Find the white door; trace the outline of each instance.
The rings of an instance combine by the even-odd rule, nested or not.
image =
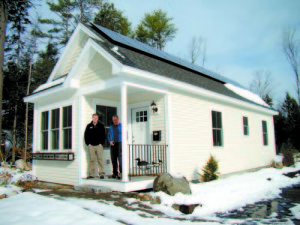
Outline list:
[[[132,129],[132,144],[150,144],[149,141],[149,114],[148,107],[140,107],[138,108],[133,108],[131,113]]]

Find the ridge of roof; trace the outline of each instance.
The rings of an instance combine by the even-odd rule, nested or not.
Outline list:
[[[112,43],[135,51],[140,53],[160,60],[168,63],[174,66],[184,69],[188,71],[193,72],[199,75],[207,77],[218,82],[224,83],[230,83],[241,88],[247,89],[240,84],[228,78],[221,76],[221,75],[206,69],[200,66],[193,64],[173,55],[145,44],[136,40],[118,33],[110,30],[101,26],[91,23],[90,23],[93,29],[98,32]],[[137,46],[140,46],[140,49],[129,43],[131,42]],[[158,55],[159,54],[164,55],[166,58],[162,56]]]

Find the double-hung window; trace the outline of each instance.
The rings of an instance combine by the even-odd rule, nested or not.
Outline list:
[[[222,120],[222,112],[212,111],[212,124],[213,142],[213,146],[223,146],[223,137]]]
[[[42,150],[48,150],[48,130],[49,112],[47,111],[44,112],[42,112],[41,117],[41,147],[40,145],[41,149]]]
[[[72,149],[72,106],[66,106],[68,107],[63,107],[63,149]]]
[[[51,110],[51,149],[54,150],[59,150],[59,146],[60,126],[60,108]]]
[[[55,151],[62,150],[68,150],[72,149],[72,106],[65,106],[67,107],[62,107],[49,110],[50,111],[45,111],[41,113],[41,140],[40,138],[41,146],[41,150],[57,150]]]
[[[268,137],[267,126],[267,122],[266,121],[262,121],[262,126],[263,140],[263,145],[266,146],[268,145]]]
[[[248,117],[243,117],[243,129],[244,135],[247,135],[248,137],[249,133],[249,128],[248,121]]]

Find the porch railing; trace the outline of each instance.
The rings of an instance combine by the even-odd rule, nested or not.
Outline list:
[[[129,177],[132,176],[136,176],[153,175],[153,176],[167,172],[167,149],[168,145],[157,145],[137,144],[130,144],[128,145],[129,151]]]

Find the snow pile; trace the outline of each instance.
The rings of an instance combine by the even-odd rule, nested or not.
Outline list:
[[[191,216],[200,216],[200,217],[213,215],[216,212],[226,212],[234,209],[238,209],[244,206],[263,200],[272,199],[278,197],[281,192],[280,188],[286,187],[295,184],[300,183],[300,176],[292,179],[281,174],[284,173],[300,170],[300,163],[297,163],[296,168],[285,168],[281,170],[273,168],[263,169],[259,171],[245,174],[232,176],[227,178],[205,183],[195,184],[190,184],[192,192],[192,195],[185,195],[178,193],[174,196],[170,196],[162,192],[152,193],[152,196],[160,196],[162,202],[160,205],[154,206],[154,209],[159,210],[169,215],[181,215],[178,211],[173,210],[171,206],[174,204],[202,204],[202,207],[197,207]],[[272,179],[269,182],[268,178]]]
[[[48,225],[58,224],[61,225],[70,225],[68,224],[77,225],[108,224],[112,225],[120,223],[96,214],[87,210],[86,210],[79,206],[63,201],[57,200],[31,193],[24,193],[5,199],[1,199],[0,210],[0,214],[1,222],[4,224],[41,225],[39,224]]]
[[[234,92],[239,95],[254,102],[258,104],[263,105],[267,107],[271,107],[263,101],[257,94],[252,93],[252,92],[245,89],[243,89],[239,87],[237,87],[229,83],[226,83],[225,86],[226,87]]]
[[[22,172],[15,170],[11,170],[10,168],[6,168],[0,167],[0,178],[5,174],[9,173],[11,177],[8,180],[8,184],[13,184],[19,181],[34,180],[36,179],[32,171],[26,171]]]

